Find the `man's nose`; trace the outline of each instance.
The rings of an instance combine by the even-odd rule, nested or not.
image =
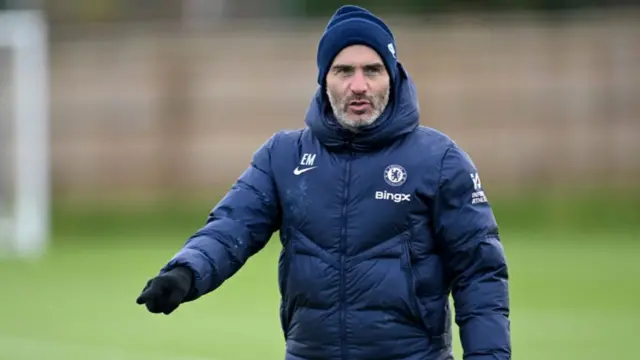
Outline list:
[[[360,72],[355,72],[357,73],[353,76],[350,88],[355,93],[361,94],[367,91],[368,87],[368,85],[365,76]]]

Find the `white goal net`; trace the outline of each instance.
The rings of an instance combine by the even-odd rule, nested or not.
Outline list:
[[[39,12],[29,11],[0,11],[0,256],[34,256],[42,254],[46,249],[49,239],[49,133],[48,126],[49,110],[47,26],[43,16]]]

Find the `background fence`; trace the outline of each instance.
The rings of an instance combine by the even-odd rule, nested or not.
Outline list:
[[[180,188],[203,188],[230,184],[245,167],[255,149],[279,128],[302,128],[304,114],[315,87],[315,51],[324,23],[319,21],[275,22],[250,22],[230,21],[206,30],[193,31],[169,24],[101,25],[81,25],[59,29],[51,46],[54,183],[57,190],[66,194],[129,187],[166,192],[171,185]],[[573,186],[576,182],[612,186],[635,185],[640,166],[640,15],[634,12],[605,16],[601,14],[575,15],[560,22],[540,20],[534,17],[450,18],[424,23],[405,18],[392,19],[401,61],[407,66],[419,89],[422,123],[448,133],[472,154],[488,183],[508,187],[564,185]]]

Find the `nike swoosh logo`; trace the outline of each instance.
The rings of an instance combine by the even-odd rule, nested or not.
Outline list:
[[[318,166],[314,166],[315,167],[303,168],[305,169],[300,169],[297,167],[293,170],[294,175],[299,175],[305,172],[315,169]]]

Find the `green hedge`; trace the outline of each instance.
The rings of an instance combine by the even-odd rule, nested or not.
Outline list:
[[[640,192],[618,194],[611,191],[593,191],[567,196],[550,195],[543,192],[530,192],[523,196],[495,197],[490,199],[501,228],[506,231],[545,231],[552,230],[576,232],[610,231],[635,232],[640,231]],[[191,200],[187,197],[176,200],[167,199],[148,204],[135,204],[96,202],[73,203],[54,201],[53,214],[53,230],[56,238],[81,237],[89,238],[93,237],[102,238],[113,236],[119,238],[136,237],[152,237],[159,234],[183,238],[203,224],[208,212],[219,197],[210,195],[208,200]]]

